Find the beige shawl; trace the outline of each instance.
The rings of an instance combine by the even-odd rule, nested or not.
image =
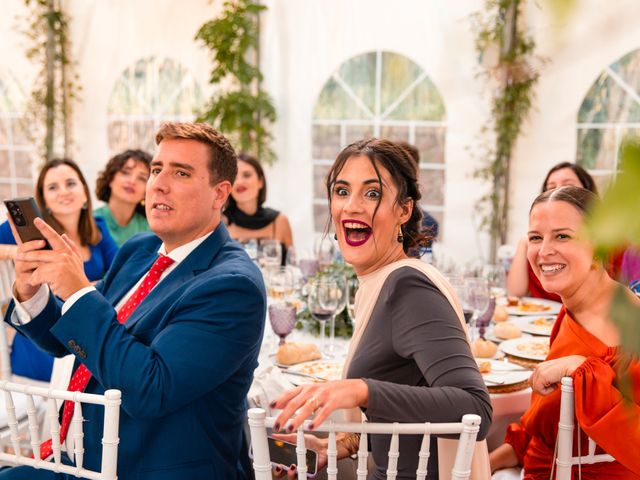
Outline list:
[[[431,265],[416,259],[404,259],[385,266],[372,273],[359,277],[360,284],[355,298],[355,322],[354,333],[350,343],[346,361],[343,371],[343,378],[345,377],[354,354],[365,331],[383,285],[389,275],[398,268],[409,266],[423,273],[443,294],[452,306],[469,340],[469,336],[461,307],[453,288],[437,269]],[[438,438],[438,446],[439,476],[440,480],[448,479],[453,466],[457,441],[453,440]],[[471,480],[489,480],[491,476],[486,441],[477,442],[473,458]],[[352,409],[347,414],[347,420],[353,422],[363,421],[360,409]]]

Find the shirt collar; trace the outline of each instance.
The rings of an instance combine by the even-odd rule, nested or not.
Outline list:
[[[214,231],[209,232],[209,233],[189,242],[174,249],[167,255],[164,241],[158,250],[158,254],[166,255],[174,260],[174,264],[178,264],[182,261],[194,250],[210,236]]]

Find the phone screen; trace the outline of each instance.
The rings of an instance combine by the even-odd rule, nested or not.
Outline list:
[[[268,441],[270,457],[272,462],[287,467],[292,464],[297,464],[296,445],[269,437]],[[315,476],[317,469],[317,452],[313,450],[307,449],[306,453],[307,469],[307,476]]]

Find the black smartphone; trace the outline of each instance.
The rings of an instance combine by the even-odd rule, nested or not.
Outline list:
[[[38,206],[33,197],[21,198],[6,200],[4,202],[18,234],[22,242],[26,242],[36,240],[45,240],[46,245],[44,249],[51,249],[50,245],[44,238],[40,232],[35,226],[33,222],[36,217],[42,218],[42,214]]]
[[[298,463],[296,449],[296,445],[291,443],[276,439],[269,436],[268,441],[269,452],[271,461],[274,464],[281,464],[286,470],[290,465]],[[306,454],[307,468],[307,477],[312,478],[316,476],[317,468],[318,455],[316,451],[307,448]],[[252,452],[250,452],[250,456],[253,457]]]

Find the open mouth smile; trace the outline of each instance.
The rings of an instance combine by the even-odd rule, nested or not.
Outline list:
[[[553,263],[555,264],[539,264],[539,267],[543,275],[552,275],[557,273],[560,272],[565,269],[566,265],[558,263]]]
[[[354,246],[355,247],[363,245],[372,236],[372,227],[363,222],[355,220],[343,220],[342,225],[344,229],[344,235],[346,243],[350,246]]]

